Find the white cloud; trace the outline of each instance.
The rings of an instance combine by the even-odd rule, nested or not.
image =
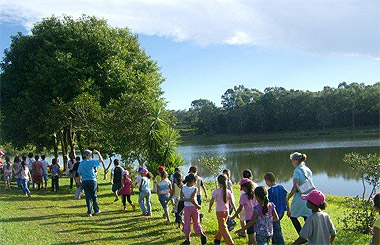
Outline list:
[[[0,0],[0,21],[17,22],[21,23],[30,29],[33,23],[38,21],[43,17],[54,15],[59,16],[63,14],[79,17],[84,13],[88,15],[93,15],[107,19],[112,26],[123,27],[128,27],[136,33],[169,37],[176,41],[191,41],[201,46],[214,45],[249,45],[293,48],[312,53],[368,57],[380,59],[380,0],[343,1],[337,0],[286,1],[270,0],[265,1],[247,0],[160,0],[156,1],[142,0],[69,0],[59,1],[37,0]]]

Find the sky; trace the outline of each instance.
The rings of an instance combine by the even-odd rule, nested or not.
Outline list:
[[[9,48],[10,36],[19,32],[29,34],[33,24],[45,17],[69,15],[75,18],[85,14],[107,19],[109,24],[114,27],[128,27],[134,33],[139,35],[140,44],[152,58],[157,61],[166,80],[161,86],[170,109],[188,109],[192,101],[200,98],[212,100],[217,106],[221,106],[221,95],[228,89],[241,84],[249,88],[255,88],[262,91],[267,87],[281,86],[287,89],[296,89],[316,91],[322,90],[324,86],[337,87],[340,82],[362,82],[369,85],[380,81],[380,0],[343,1],[339,0],[284,1],[270,0],[265,1],[247,0],[138,0],[74,0],[51,1],[43,0],[18,0],[8,1],[0,0],[0,49]]]

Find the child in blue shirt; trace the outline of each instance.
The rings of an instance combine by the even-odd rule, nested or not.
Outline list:
[[[279,218],[278,221],[273,221],[273,232],[272,243],[275,244],[285,244],[282,233],[281,225],[280,222],[283,217],[285,212],[287,209],[288,205],[286,197],[287,196],[287,192],[282,185],[279,185],[275,183],[275,176],[272,172],[268,172],[264,177],[267,186],[271,188],[268,189],[268,197],[269,201],[274,203]]]

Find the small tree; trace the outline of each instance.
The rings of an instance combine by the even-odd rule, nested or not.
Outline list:
[[[217,187],[217,181],[216,183],[217,176],[221,173],[222,169],[221,167],[223,163],[224,163],[226,159],[223,157],[215,156],[217,157],[208,157],[200,156],[197,161],[199,165],[208,170],[212,175],[214,179],[216,185]]]
[[[348,164],[356,171],[360,174],[363,186],[363,192],[361,197],[358,196],[353,198],[346,198],[346,202],[348,203],[350,208],[345,212],[345,216],[342,221],[345,229],[350,230],[361,232],[367,234],[371,232],[371,228],[375,220],[375,215],[373,211],[372,204],[372,197],[375,195],[380,183],[380,157],[375,154],[361,155],[357,153],[351,153],[345,155],[343,161]],[[371,191],[367,199],[366,196],[366,189],[365,182],[371,186]]]

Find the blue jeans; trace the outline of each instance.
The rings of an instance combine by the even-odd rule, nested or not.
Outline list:
[[[268,245],[271,238],[271,236],[267,236],[256,234],[256,244],[259,245]]]
[[[285,243],[283,237],[281,226],[280,220],[276,221],[273,221],[273,231],[272,244],[284,245]]]
[[[140,191],[138,202],[140,207],[143,214],[148,213],[146,214],[151,215],[151,207],[150,198],[151,194],[150,191],[142,191],[141,193]],[[148,207],[145,207],[144,202],[144,197],[145,198],[146,206]]]
[[[168,209],[167,203],[166,203],[169,198],[170,195],[168,194],[159,194],[159,200],[163,209],[165,210],[163,211],[167,211]]]
[[[25,194],[30,194],[30,191],[28,187],[29,180],[27,179],[21,179],[21,183],[24,195]]]
[[[93,205],[94,213],[98,213],[99,211],[97,196],[97,182],[93,180],[87,180],[82,182],[82,186],[84,190],[86,199],[87,209],[87,214],[91,214],[92,212],[92,207]]]
[[[18,188],[22,188],[21,178],[15,178],[16,180],[17,186]]]

